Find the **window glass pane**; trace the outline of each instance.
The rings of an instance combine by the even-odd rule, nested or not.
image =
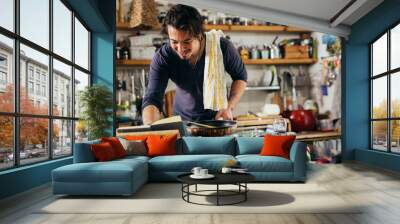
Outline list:
[[[53,25],[53,51],[69,60],[72,60],[71,55],[71,50],[72,42],[71,44],[72,32],[72,23],[71,25],[72,12],[59,0],[53,0],[53,18],[54,16]]]
[[[391,30],[391,69],[394,69],[400,67],[400,24]]]
[[[86,88],[85,87],[89,86],[89,75],[80,71],[81,70],[75,69],[75,117],[79,117],[81,113],[80,102],[79,96],[81,91],[82,91]]]
[[[72,121],[70,120],[53,120],[53,157],[59,157],[72,154]]]
[[[0,112],[14,112],[14,87],[13,58],[13,40],[2,35],[0,35]]]
[[[373,86],[372,95],[373,113],[372,118],[387,118],[387,77],[385,76],[373,80],[373,83],[372,88]]]
[[[87,30],[86,29],[76,17],[75,20],[75,63],[79,65],[84,68],[89,70],[89,34]]]
[[[7,29],[11,31],[14,31],[13,25],[14,11],[13,0],[1,0],[0,3],[0,26]]]
[[[372,129],[373,149],[384,151],[387,151],[387,121],[373,121],[372,124]]]
[[[372,45],[373,49],[372,58],[373,76],[380,74],[387,71],[387,33],[380,38]]]
[[[391,121],[391,152],[393,152],[400,153],[400,120],[395,120]]]
[[[84,120],[78,120],[80,121],[75,121],[75,143],[79,142],[83,142],[88,140],[88,131],[86,123]]]
[[[398,72],[394,74],[391,74],[391,116],[394,117],[400,118],[400,92],[398,88],[399,88],[400,84],[400,72]]]
[[[48,49],[49,43],[49,0],[20,0],[20,32],[22,36],[31,41],[43,47]]]
[[[53,61],[53,93],[52,91],[53,97],[53,115],[67,117],[72,117],[72,83],[71,66],[65,64],[55,59]]]
[[[20,107],[21,113],[29,114],[33,114],[48,115],[48,106],[49,102],[48,91],[48,56],[37,51],[22,44],[21,44],[20,79],[21,84],[20,91]],[[28,89],[32,88],[33,92]],[[29,74],[33,72],[33,75]]]
[[[20,120],[20,163],[25,164],[37,162],[43,160],[49,159],[48,152],[48,119],[41,118],[21,117]]]
[[[13,148],[13,118],[10,116],[0,116],[0,166],[0,170],[3,169],[7,168],[12,167],[14,163]]]

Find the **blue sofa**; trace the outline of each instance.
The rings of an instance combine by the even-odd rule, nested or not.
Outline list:
[[[306,178],[306,144],[296,141],[292,146],[289,160],[281,157],[271,156],[259,156],[263,143],[263,138],[239,137],[183,137],[177,141],[177,155],[152,157],[140,156],[129,156],[116,160],[104,162],[96,162],[90,148],[91,144],[100,142],[94,141],[76,144],[73,159],[75,163],[52,170],[52,185],[54,194],[82,195],[129,195],[133,194],[148,181],[158,182],[163,181],[175,181],[178,175],[189,172],[194,167],[199,166],[208,169],[212,172],[217,172],[226,165],[228,160],[236,160],[241,168],[247,168],[249,172],[255,176],[256,181],[265,182],[304,182]]]

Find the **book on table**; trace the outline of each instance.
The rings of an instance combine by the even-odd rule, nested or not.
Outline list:
[[[121,127],[117,129],[117,135],[121,135],[134,134],[136,135],[141,134],[163,134],[177,132],[181,136],[186,136],[186,128],[180,116],[175,116],[166,118],[153,122],[152,124],[135,126]]]

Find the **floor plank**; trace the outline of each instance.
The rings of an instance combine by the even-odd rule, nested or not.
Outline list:
[[[4,200],[0,201],[0,223],[29,224],[65,224],[70,223],[91,224],[96,223],[103,224],[181,224],[219,224],[223,223],[236,224],[260,224],[264,223],[273,224],[287,223],[316,224],[322,223],[333,224],[337,223],[360,224],[378,223],[383,224],[400,223],[400,178],[400,174],[354,162],[348,162],[343,164],[326,164],[322,165],[310,164],[307,182],[320,185],[350,203],[356,203],[362,206],[362,213],[352,214],[239,214],[38,214],[33,212],[39,207],[57,199],[51,193],[50,185],[46,185]]]

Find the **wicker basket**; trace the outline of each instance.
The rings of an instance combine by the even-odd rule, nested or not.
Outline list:
[[[131,14],[129,24],[131,28],[140,29],[151,29],[158,28],[159,26],[158,19],[157,21],[158,12],[155,1],[153,0],[134,0],[132,1],[131,10]]]

